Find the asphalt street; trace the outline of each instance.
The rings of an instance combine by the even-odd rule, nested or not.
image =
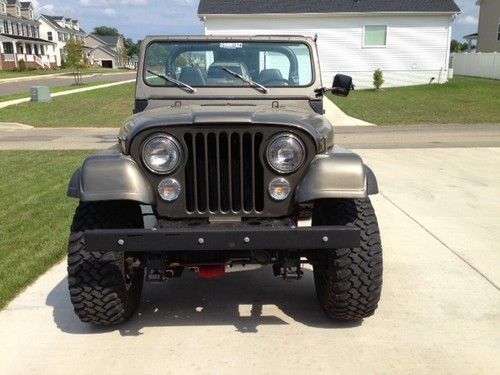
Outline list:
[[[0,82],[0,96],[22,93],[29,93],[32,86],[45,86],[52,87],[69,86],[74,83],[74,78],[70,76],[57,75],[57,76],[21,81]],[[136,72],[127,72],[125,73],[120,73],[98,74],[84,77],[83,81],[87,83],[96,82],[116,82],[135,78]]]
[[[500,148],[456,148],[388,149],[382,148],[357,150],[378,176],[381,194],[373,198],[381,229],[385,261],[384,286],[381,303],[376,315],[358,324],[341,324],[328,321],[316,302],[311,269],[305,269],[304,281],[292,283],[274,279],[270,268],[247,273],[233,274],[208,282],[190,276],[161,285],[147,285],[138,311],[130,322],[113,329],[96,328],[79,322],[72,311],[68,295],[65,263],[61,262],[16,298],[0,315],[0,374],[104,374],[108,373],[133,374],[153,373],[166,374],[412,374],[500,374],[500,272],[500,194]]]
[[[341,127],[335,128],[335,142],[346,147],[356,149],[388,149],[411,148],[490,147],[500,147],[500,124],[492,124],[488,125],[450,125],[442,126],[430,125],[426,126],[348,127]],[[118,128],[31,128],[0,123],[0,150],[18,149],[37,150],[64,149],[102,149],[107,148],[116,143]]]

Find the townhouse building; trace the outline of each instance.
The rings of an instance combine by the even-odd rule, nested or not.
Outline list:
[[[85,31],[81,28],[78,20],[67,18],[63,16],[53,16],[42,14],[37,17],[37,19],[40,24],[40,33],[41,37],[55,43],[55,51],[57,66],[60,66],[65,59],[67,53],[66,48],[66,43],[71,39],[79,41],[83,43],[85,42]]]
[[[41,37],[40,32],[40,23],[35,19],[33,6],[31,1],[7,0],[0,0],[0,70],[12,70],[20,67],[20,62],[24,61],[24,65],[28,68],[40,68],[47,69],[56,67],[55,48],[55,43]]]

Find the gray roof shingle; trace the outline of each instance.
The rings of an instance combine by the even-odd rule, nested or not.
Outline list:
[[[108,45],[115,46],[116,46],[120,37],[118,36],[104,36],[93,34],[94,35],[98,38],[100,39]]]
[[[263,14],[318,13],[385,12],[460,12],[460,8],[456,4],[454,0],[316,0],[312,1],[294,0],[200,0],[198,12],[200,15],[213,14]]]

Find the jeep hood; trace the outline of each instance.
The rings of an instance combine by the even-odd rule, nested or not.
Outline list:
[[[125,122],[120,131],[119,136],[120,143],[124,152],[129,153],[130,145],[135,136],[148,129],[157,128],[164,130],[170,126],[189,125],[193,126],[214,124],[241,125],[248,124],[248,126],[261,125],[278,125],[300,129],[310,134],[316,145],[318,152],[323,152],[333,145],[333,133],[331,125],[325,117],[314,112],[295,107],[288,106],[279,108],[272,108],[261,106],[227,106],[221,105],[216,107],[199,105],[183,108],[163,107],[150,110],[134,115]]]

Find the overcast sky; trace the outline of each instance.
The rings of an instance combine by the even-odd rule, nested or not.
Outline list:
[[[85,30],[90,31],[96,26],[103,25],[116,27],[126,36],[136,40],[150,34],[203,34],[203,26],[197,16],[197,11],[199,0],[36,0],[33,1],[39,12],[54,15],[63,15],[70,18],[77,18]],[[463,36],[477,31],[479,7],[475,5],[476,0],[455,0],[462,10],[462,14],[455,20],[453,32],[454,38],[461,40]]]

